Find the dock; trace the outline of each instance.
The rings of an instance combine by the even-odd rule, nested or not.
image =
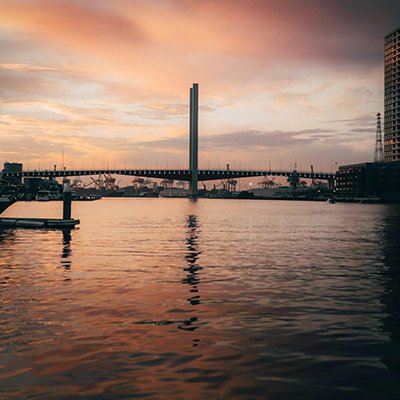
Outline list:
[[[16,227],[25,228],[40,228],[63,229],[72,229],[81,222],[76,219],[58,219],[36,218],[16,218],[0,218],[0,228],[12,228]]]
[[[25,228],[38,229],[42,228],[59,229],[72,229],[81,222],[77,219],[73,219],[71,216],[71,192],[69,180],[64,180],[63,197],[63,219],[51,218],[21,218],[17,217],[5,218],[0,218],[0,228]]]

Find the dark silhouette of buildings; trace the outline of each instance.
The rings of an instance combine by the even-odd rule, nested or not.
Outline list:
[[[340,166],[336,176],[337,193],[339,198],[378,198],[383,201],[394,202],[400,202],[400,27],[385,36],[385,56],[384,60],[385,68],[384,133],[384,162],[378,154],[381,150],[376,146],[375,151],[375,162],[369,162],[358,164]],[[377,133],[377,145],[379,145],[378,140],[380,128],[380,114],[378,114]]]
[[[336,176],[336,186],[338,197],[351,199],[358,198],[376,198],[386,202],[400,202],[400,160],[393,162],[371,162],[340,166]]]

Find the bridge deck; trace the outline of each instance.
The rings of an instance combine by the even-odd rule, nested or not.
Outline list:
[[[190,181],[191,175],[190,170],[170,169],[115,169],[111,170],[107,169],[95,169],[91,170],[50,170],[34,171],[12,172],[4,172],[2,177],[60,177],[83,176],[87,176],[104,174],[121,175],[136,176],[165,179],[169,179],[186,181]],[[295,171],[280,171],[258,170],[213,170],[198,170],[198,180],[200,181],[253,177],[260,176],[272,176],[295,177],[304,179],[327,180],[335,180],[335,174],[329,173],[315,173]]]

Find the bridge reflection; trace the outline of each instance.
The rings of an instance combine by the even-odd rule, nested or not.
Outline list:
[[[187,225],[188,229],[186,242],[187,251],[185,258],[187,265],[183,270],[187,275],[182,279],[182,283],[190,286],[190,296],[187,300],[190,305],[195,307],[200,304],[200,298],[199,289],[200,279],[199,272],[203,268],[198,264],[198,260],[201,253],[198,248],[198,221],[196,215],[189,215],[187,218]],[[192,317],[182,322],[184,323],[177,328],[188,331],[196,331],[199,327],[199,321],[198,317]],[[192,346],[196,348],[199,344],[199,339],[195,337],[192,341]]]

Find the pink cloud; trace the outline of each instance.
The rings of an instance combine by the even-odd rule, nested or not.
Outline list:
[[[375,68],[382,64],[382,39],[385,31],[390,30],[400,12],[400,4],[394,1],[340,0],[333,2],[293,0],[203,0],[199,1],[171,0],[149,1],[145,0],[93,1],[45,0],[41,1],[3,0],[0,13],[2,53],[0,73],[1,95],[5,101],[41,101],[61,116],[55,121],[48,121],[41,108],[35,116],[27,104],[8,112],[2,136],[33,130],[38,134],[48,131],[61,136],[84,132],[100,138],[129,134],[138,138],[174,137],[188,133],[186,124],[188,87],[195,81],[200,81],[202,110],[210,110],[205,131],[212,129],[217,132],[259,129],[284,130],[301,130],[315,126],[306,116],[319,117],[332,120],[334,113],[343,113],[342,119],[360,112],[358,105],[369,103],[360,111],[369,112],[377,107],[379,93],[374,82],[382,80],[382,73]],[[368,97],[351,89],[364,86],[372,88]],[[326,95],[324,85],[329,79],[335,89]],[[108,112],[96,107],[97,102],[109,108]],[[238,112],[243,105],[250,116]],[[95,146],[86,151],[104,152]],[[10,42],[24,44],[12,49]],[[319,88],[318,93],[310,92],[311,88]],[[213,100],[221,106],[212,108]],[[219,115],[218,108],[225,109]],[[291,121],[293,126],[284,126]]]

